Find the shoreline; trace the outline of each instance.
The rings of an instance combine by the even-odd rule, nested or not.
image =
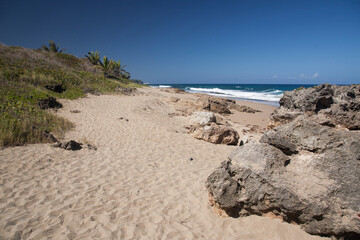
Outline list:
[[[189,93],[197,94],[198,93],[206,94],[210,96],[235,100],[255,102],[261,103],[277,107],[279,107],[279,101],[281,97],[279,93],[286,91],[293,90],[294,87],[298,87],[303,85],[279,84],[170,84],[150,85],[148,84],[149,87],[163,89],[174,88],[183,90]],[[305,85],[309,87],[314,85]],[[281,90],[279,89],[284,88]]]
[[[71,139],[96,146],[97,150],[84,148],[78,151],[69,151],[53,147],[49,144],[31,144],[19,147],[12,147],[0,150],[0,212],[0,238],[8,239],[17,236],[23,239],[43,239],[47,238],[60,239],[94,238],[111,239],[221,239],[225,238],[232,239],[325,239],[307,234],[297,226],[266,217],[254,216],[239,218],[223,218],[214,213],[208,202],[208,195],[204,183],[211,172],[235,150],[237,146],[214,144],[193,138],[186,127],[190,125],[188,112],[199,96],[195,94],[185,93],[177,93],[149,88],[140,88],[135,96],[113,95],[89,96],[75,100],[60,100],[64,106],[56,114],[68,119],[75,124],[75,128],[65,134],[65,139]],[[267,126],[267,118],[274,108],[268,105],[237,100],[238,104],[247,106],[262,111],[257,113],[236,112],[219,118],[222,124],[228,124],[239,132],[240,138],[253,136],[254,141]]]

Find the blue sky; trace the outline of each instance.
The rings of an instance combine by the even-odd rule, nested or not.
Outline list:
[[[51,39],[58,43],[70,53],[81,57],[89,51],[98,50],[102,55],[118,60],[127,65],[127,70],[132,73],[132,77],[151,83],[321,83],[327,82],[340,84],[360,83],[360,0],[264,1],[249,0],[219,1],[177,1],[173,0],[161,1],[152,0],[146,1],[135,0],[107,1],[76,0],[68,1],[33,1],[0,0],[0,40],[3,44],[36,48]]]

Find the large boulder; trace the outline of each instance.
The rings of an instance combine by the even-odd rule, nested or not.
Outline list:
[[[356,131],[345,131],[318,124],[308,117],[302,115],[292,122],[278,127],[265,133],[259,143],[249,143],[240,147],[207,178],[206,186],[213,200],[218,206],[233,216],[242,216],[252,214],[265,215],[270,213],[282,217],[285,221],[297,223],[308,233],[345,239],[360,239],[360,133]]]
[[[360,85],[340,86],[325,84],[321,85],[310,88],[304,88],[289,92],[285,92],[279,103],[280,104],[280,108],[274,111],[271,117],[269,127],[272,128],[291,121],[301,114],[305,114],[312,118],[323,125],[334,126],[338,125],[353,130],[360,130]]]
[[[216,122],[216,117],[213,112],[194,112],[190,117],[190,122],[193,124],[204,124],[204,125],[208,124],[212,122]]]
[[[212,123],[209,125],[202,126],[204,125],[199,126],[195,129],[194,130],[194,136],[195,138],[207,141],[211,143],[220,144],[233,145],[237,145],[239,140],[239,136],[238,132],[231,128],[227,126],[219,125],[214,124],[216,123]]]

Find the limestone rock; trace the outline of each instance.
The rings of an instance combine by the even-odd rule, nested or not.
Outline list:
[[[204,125],[208,124],[212,122],[216,122],[216,117],[213,112],[194,112],[190,117],[190,122],[193,124],[197,124]]]
[[[196,100],[196,104],[202,109],[216,113],[223,114],[230,114],[231,112],[229,109],[229,104],[231,103],[235,103],[235,101],[229,99],[217,98],[209,96],[202,96]]]
[[[240,147],[208,177],[206,184],[207,189],[216,203],[231,215],[236,216],[242,216],[252,214],[262,215],[271,213],[282,217],[285,221],[298,223],[308,233],[347,239],[359,239],[360,235],[360,133],[356,131],[344,131],[321,125],[313,121],[309,117],[301,116],[292,122],[278,127],[265,133],[261,139],[261,143],[249,143]]]
[[[272,128],[291,121],[301,114],[305,114],[313,118],[314,121],[322,120],[326,118],[328,120],[322,123],[323,125],[332,126],[340,125],[351,130],[360,130],[360,85],[340,86],[326,84],[321,85],[310,88],[306,88],[284,93],[283,97],[279,101],[281,107],[272,114],[269,127]]]
[[[197,127],[194,131],[194,136],[195,138],[204,140],[212,143],[219,144],[233,145],[237,145],[237,144],[239,140],[239,134],[233,129],[227,126],[217,125],[213,123],[212,124],[204,126]]]

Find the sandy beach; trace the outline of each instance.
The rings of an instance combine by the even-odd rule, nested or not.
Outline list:
[[[85,148],[78,151],[69,151],[53,147],[49,144],[38,144],[7,148],[0,150],[0,239],[268,239],[326,239],[306,234],[299,226],[268,217],[252,216],[239,218],[221,217],[209,206],[208,194],[205,188],[205,182],[209,174],[238,146],[219,145],[196,139],[188,132],[189,120],[187,116],[179,111],[174,99],[194,99],[197,95],[185,93],[178,93],[151,88],[143,88],[134,96],[105,95],[97,96],[91,95],[74,101],[62,100],[64,107],[56,113],[66,118],[75,124],[75,128],[66,134],[64,139],[87,143],[96,146],[97,150]],[[267,127],[269,114],[274,110],[273,106],[250,102],[238,102],[238,104],[247,105],[262,112],[250,113],[234,111],[222,119],[239,132],[241,138],[252,138],[255,142]]]

